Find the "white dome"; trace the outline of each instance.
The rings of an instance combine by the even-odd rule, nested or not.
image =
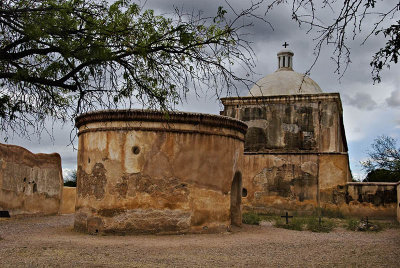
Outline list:
[[[248,96],[262,96],[285,95],[310,94],[316,94],[323,93],[321,89],[317,83],[307,76],[296,72],[292,70],[293,63],[293,59],[294,53],[290,50],[286,48],[277,53],[278,61],[278,70],[275,72],[266,76],[258,81],[251,89]]]
[[[248,96],[261,96],[284,95],[309,94],[314,94],[323,93],[321,89],[317,83],[307,76],[299,73],[295,72],[288,68],[281,68],[273,73],[266,76],[258,81],[251,89]]]

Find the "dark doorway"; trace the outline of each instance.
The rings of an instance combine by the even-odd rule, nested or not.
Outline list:
[[[242,188],[242,176],[240,172],[236,172],[232,182],[231,189],[231,201],[230,208],[231,224],[237,226],[241,226],[242,221],[241,208]]]

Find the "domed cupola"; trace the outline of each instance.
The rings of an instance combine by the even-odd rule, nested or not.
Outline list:
[[[316,94],[323,93],[318,84],[306,75],[293,71],[293,59],[294,53],[290,50],[286,48],[287,44],[285,41],[285,48],[277,53],[278,61],[278,68],[275,72],[264,77],[258,81],[251,89],[248,96],[263,96],[286,95],[311,94]]]
[[[287,49],[283,49],[277,53],[278,59],[278,71],[281,70],[289,70],[293,71],[293,58],[294,54],[291,50]]]

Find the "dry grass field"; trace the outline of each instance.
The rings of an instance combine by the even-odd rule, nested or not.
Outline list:
[[[130,236],[91,236],[73,231],[73,214],[64,216],[36,217],[0,220],[0,267],[400,267],[400,229],[389,229],[379,232],[356,232],[338,228],[329,233],[315,233],[308,231],[298,231],[276,228],[270,225],[255,226],[245,225],[241,228],[236,228],[231,232],[217,234],[160,236],[154,235]]]

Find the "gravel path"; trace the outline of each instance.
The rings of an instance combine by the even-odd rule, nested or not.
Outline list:
[[[154,235],[136,236],[93,236],[74,232],[72,228],[73,224],[73,215],[62,216],[40,217],[0,220],[0,267],[162,267],[400,267],[400,229],[391,229],[376,233],[363,233],[337,229],[330,233],[314,233],[306,231],[294,231],[276,228],[269,226],[245,226],[235,229],[230,233],[195,235],[158,236]]]

